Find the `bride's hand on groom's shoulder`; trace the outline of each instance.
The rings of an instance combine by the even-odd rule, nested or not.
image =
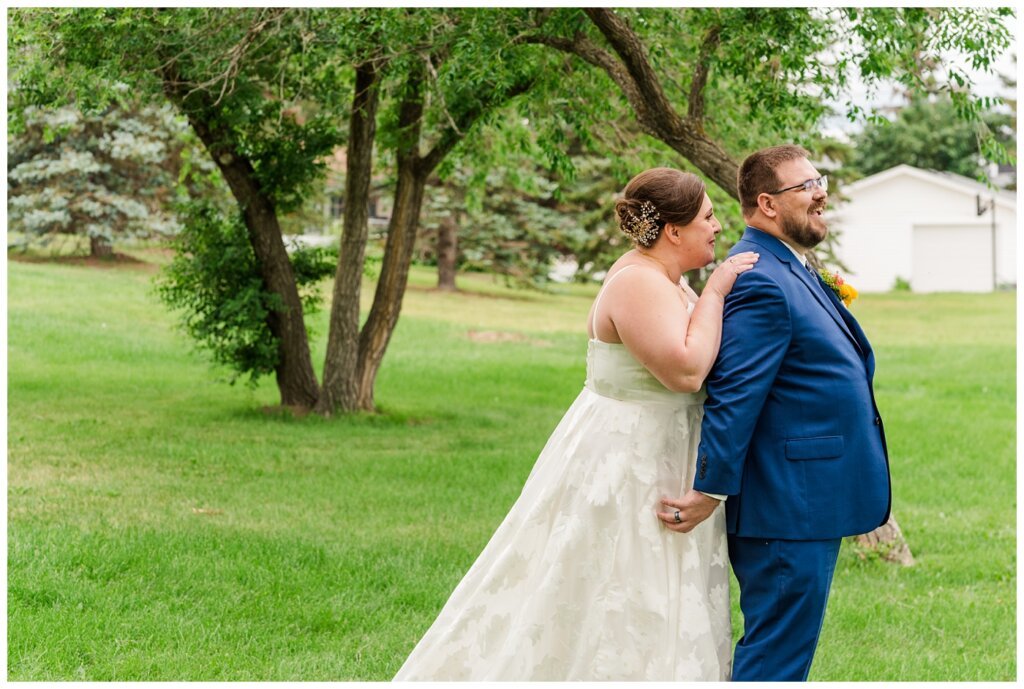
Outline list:
[[[665,498],[661,500],[661,504],[667,511],[656,512],[658,517],[668,529],[681,533],[688,533],[713,513],[721,501],[700,492],[691,489],[681,499]]]
[[[752,269],[759,259],[759,254],[752,252],[741,252],[726,259],[713,271],[706,284],[705,293],[709,290],[716,292],[723,298],[731,292],[737,278],[742,273]]]

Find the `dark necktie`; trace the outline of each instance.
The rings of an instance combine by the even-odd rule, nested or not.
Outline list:
[[[812,281],[821,289],[827,293],[835,294],[830,287],[826,284],[820,274],[809,263],[805,263],[806,270],[810,273]],[[829,300],[831,304],[831,299],[829,299]]]
[[[817,271],[809,263],[805,263],[804,266],[810,275],[813,282],[817,285],[819,289],[823,290],[826,294],[832,291],[825,283]],[[832,304],[831,299],[828,299],[829,303]]]

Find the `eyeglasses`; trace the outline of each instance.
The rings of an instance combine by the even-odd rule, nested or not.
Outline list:
[[[827,176],[822,176],[815,179],[810,179],[798,184],[772,192],[766,192],[773,196],[791,190],[800,189],[804,191],[812,191],[816,185],[827,192],[828,188],[828,180]]]

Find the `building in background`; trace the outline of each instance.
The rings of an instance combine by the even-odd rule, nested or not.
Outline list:
[[[976,181],[956,174],[923,170],[907,165],[899,165],[848,185],[841,190],[845,199],[829,215],[829,227],[837,234],[836,255],[846,265],[849,282],[862,292],[886,291],[907,282],[913,292],[984,292],[1016,286],[1016,235],[1017,221],[1015,192],[992,189]]]

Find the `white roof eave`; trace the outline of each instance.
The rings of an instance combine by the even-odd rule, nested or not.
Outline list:
[[[855,192],[881,184],[901,175],[906,175],[955,191],[969,195],[987,195],[990,199],[994,195],[996,202],[1002,206],[1016,209],[1016,193],[1000,190],[981,190],[969,184],[963,184],[944,175],[921,169],[905,164],[901,164],[894,167],[846,185],[841,189],[844,194]]]

